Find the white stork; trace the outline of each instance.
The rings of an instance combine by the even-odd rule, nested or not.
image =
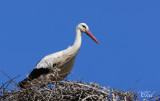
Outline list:
[[[34,83],[36,86],[36,82],[35,81],[51,80],[53,81],[57,80],[61,80],[69,74],[74,64],[75,60],[75,58],[77,54],[78,53],[81,46],[81,40],[82,42],[81,34],[84,33],[85,33],[91,38],[98,44],[100,44],[99,43],[93,35],[89,30],[88,26],[84,23],[80,23],[76,28],[76,38],[74,44],[66,49],[52,54],[46,56],[37,64],[35,68],[30,74],[27,78],[20,82],[19,82],[18,86],[20,86],[22,88],[26,88],[31,87],[31,82],[33,87]]]

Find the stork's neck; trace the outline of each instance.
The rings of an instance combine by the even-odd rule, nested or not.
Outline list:
[[[76,38],[74,43],[72,47],[72,52],[76,52],[74,53],[78,52],[81,46],[81,40],[82,42],[81,33],[80,29],[76,29]]]

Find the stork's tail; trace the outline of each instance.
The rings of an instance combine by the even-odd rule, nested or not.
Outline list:
[[[18,83],[18,87],[23,88],[25,88],[26,82],[27,84],[30,80],[27,78],[22,81]]]

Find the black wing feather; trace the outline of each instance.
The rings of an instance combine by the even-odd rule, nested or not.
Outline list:
[[[49,73],[50,69],[44,68],[38,68],[40,69],[35,69],[30,73],[29,78],[31,80],[32,80],[39,77],[40,76],[44,74],[45,74]]]
[[[29,77],[20,82],[19,83],[18,85],[22,88],[24,88],[23,84],[24,86],[26,82],[30,81],[39,77],[44,74],[46,74],[50,72],[50,69],[44,68],[37,68],[39,69],[35,68],[30,74]]]

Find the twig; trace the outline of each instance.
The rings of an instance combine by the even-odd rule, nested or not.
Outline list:
[[[90,95],[81,100],[83,101],[87,100],[89,98],[95,97],[99,98],[99,96],[95,95]]]
[[[0,88],[1,89],[3,88],[1,87],[5,87],[3,86],[10,82],[19,77],[21,75],[19,75],[17,76],[3,84]]]
[[[16,86],[17,84],[12,80],[14,79],[9,78],[11,77],[7,75],[4,71],[0,70],[0,72],[1,72],[10,79],[11,83],[13,82]]]

